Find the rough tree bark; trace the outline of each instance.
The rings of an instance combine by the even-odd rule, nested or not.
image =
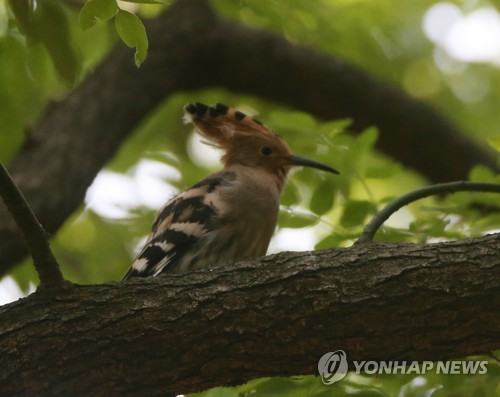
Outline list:
[[[318,358],[326,352],[337,349],[347,350],[349,360],[440,360],[487,352],[499,347],[500,323],[500,233],[476,239],[425,245],[373,243],[342,249],[297,253],[284,253],[211,271],[90,286],[69,286],[55,294],[39,293],[0,308],[0,395],[17,396],[162,396],[198,391],[218,385],[238,384],[250,379],[263,376],[314,374]]]
[[[495,157],[461,133],[457,128],[426,105],[348,64],[310,49],[291,45],[282,38],[269,33],[254,30],[217,17],[206,0],[184,0],[176,3],[163,15],[147,24],[150,47],[148,59],[139,70],[135,68],[131,51],[122,45],[117,47],[95,71],[65,99],[51,108],[27,138],[26,142],[8,168],[47,231],[53,234],[83,200],[85,192],[95,176],[144,117],[173,93],[216,86],[247,93],[278,101],[305,110],[323,119],[350,118],[354,119],[354,130],[358,131],[370,125],[376,125],[381,129],[380,149],[435,181],[462,179],[473,165],[481,163],[496,168]],[[21,236],[0,202],[0,277],[26,254]]]

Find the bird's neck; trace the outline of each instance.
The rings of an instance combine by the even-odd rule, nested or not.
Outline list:
[[[243,181],[250,186],[254,186],[264,190],[268,190],[273,192],[278,201],[279,197],[284,187],[286,180],[288,170],[285,168],[280,168],[275,170],[271,170],[263,167],[255,166],[249,166],[241,164],[232,164],[224,167],[223,171],[230,171],[240,176],[239,180]]]

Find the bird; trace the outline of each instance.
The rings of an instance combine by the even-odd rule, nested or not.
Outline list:
[[[327,165],[305,158],[293,155],[285,141],[262,123],[240,111],[219,103],[211,106],[196,102],[184,105],[184,122],[193,124],[196,132],[200,134],[203,142],[222,151],[221,161],[223,168],[170,199],[157,214],[144,247],[140,252],[125,275],[124,279],[182,273],[200,269],[222,266],[244,260],[257,258],[265,255],[277,223],[280,196],[290,169],[297,166],[311,167],[338,175],[337,170]]]

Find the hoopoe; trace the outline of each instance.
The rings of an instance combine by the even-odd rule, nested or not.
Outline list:
[[[294,166],[307,166],[337,174],[337,170],[318,162],[293,155],[286,143],[263,124],[239,111],[221,104],[211,107],[198,103],[184,106],[184,121],[193,123],[197,132],[205,139],[205,143],[220,149],[225,153],[221,158],[223,169],[207,177],[167,202],[157,215],[146,243],[124,278],[151,276],[168,273],[179,273],[206,267],[218,266],[265,255],[277,222],[280,197],[288,171]]]

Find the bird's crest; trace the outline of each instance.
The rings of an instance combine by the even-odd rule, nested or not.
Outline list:
[[[266,167],[274,172],[285,173],[287,160],[291,155],[288,145],[276,134],[267,127],[257,120],[233,108],[220,104],[211,107],[200,103],[191,103],[184,107],[185,112],[184,121],[193,123],[197,132],[204,138],[204,143],[223,150],[225,154],[220,158],[225,167],[234,164],[243,164],[249,166],[257,166]]]
[[[223,150],[225,154],[220,158],[225,167],[234,164],[241,164],[252,167],[260,167],[278,176],[281,186],[287,173],[291,166],[306,166],[324,170],[333,173],[339,173],[335,169],[312,160],[293,155],[285,141],[267,127],[257,120],[237,110],[221,104],[217,104],[212,107],[199,103],[191,103],[184,107],[185,112],[184,121],[193,123],[195,128],[205,139],[205,143]]]
[[[192,122],[199,133],[207,140],[205,143],[218,148],[227,150],[233,143],[237,136],[258,137],[262,139],[278,140],[282,142],[281,138],[258,120],[243,113],[235,109],[219,103],[212,107],[199,103],[189,103],[184,108],[185,113],[184,120],[187,123]]]

